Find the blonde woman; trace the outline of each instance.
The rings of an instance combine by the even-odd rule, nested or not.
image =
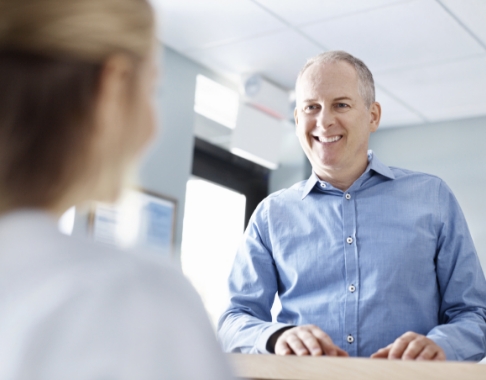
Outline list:
[[[154,130],[152,95],[156,75],[154,25],[152,10],[146,0],[0,0],[0,379],[226,379],[230,377],[199,298],[179,273],[154,258],[132,255],[60,235],[55,221],[69,206],[90,200],[113,201],[118,197],[125,172],[148,142]]]

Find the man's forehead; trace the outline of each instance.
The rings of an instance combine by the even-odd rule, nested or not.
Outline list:
[[[296,94],[298,98],[305,94],[305,97],[312,96],[313,93],[317,94],[324,89],[328,90],[351,89],[358,89],[358,76],[353,66],[346,62],[339,61],[335,62],[315,63],[306,69],[296,83]]]
[[[313,82],[321,82],[326,80],[328,81],[337,77],[340,79],[352,79],[357,80],[358,78],[357,74],[353,66],[347,62],[341,61],[331,61],[333,62],[316,63],[312,64],[306,69],[297,83],[297,84],[303,80],[309,80]]]

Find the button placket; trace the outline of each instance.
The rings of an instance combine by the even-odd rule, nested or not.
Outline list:
[[[345,191],[342,195],[343,229],[345,264],[345,286],[346,298],[344,316],[344,330],[346,333],[343,337],[344,343],[349,343],[348,353],[353,356],[359,356],[357,336],[359,331],[357,311],[358,307],[358,303],[359,265],[359,256],[357,240],[357,225],[356,200],[355,195]]]

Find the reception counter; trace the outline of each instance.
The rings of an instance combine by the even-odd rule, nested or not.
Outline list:
[[[396,361],[372,359],[354,358],[306,357],[266,355],[228,354],[229,359],[232,364],[238,378],[256,380],[330,380],[334,379],[393,380],[449,379],[472,380],[486,380],[486,365],[480,364],[460,362],[428,362]]]

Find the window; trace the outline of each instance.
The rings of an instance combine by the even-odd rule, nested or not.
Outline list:
[[[243,235],[246,199],[244,195],[232,190],[205,180],[194,177],[187,182],[181,253],[181,259],[183,272],[200,294],[214,327],[216,327],[218,319],[227,305],[227,280],[238,245]]]
[[[72,235],[73,229],[74,229],[75,217],[76,211],[75,206],[72,206],[61,216],[58,222],[58,228],[60,232],[66,235]]]
[[[183,271],[199,292],[215,328],[221,314],[227,306],[227,280],[238,246],[242,240],[245,228],[255,208],[268,193],[268,182],[269,170],[198,138],[195,139],[192,171],[193,177],[187,184],[181,252],[181,259]]]

